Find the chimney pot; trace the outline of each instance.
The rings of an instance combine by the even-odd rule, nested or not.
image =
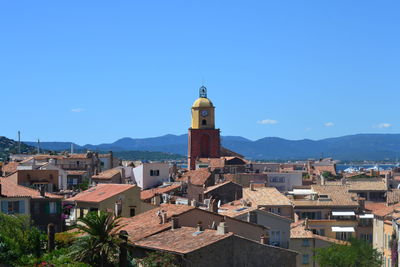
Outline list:
[[[225,221],[221,221],[218,226],[217,229],[217,234],[220,235],[224,235],[228,233],[228,229],[227,228],[226,223]]]
[[[267,244],[267,237],[264,233],[263,235],[261,235],[260,239],[260,243],[263,244]]]
[[[171,229],[173,230],[179,228],[179,220],[177,215],[172,215],[171,217],[172,225]]]
[[[197,231],[199,232],[203,231],[202,222],[200,222],[202,221],[198,222],[197,227]]]

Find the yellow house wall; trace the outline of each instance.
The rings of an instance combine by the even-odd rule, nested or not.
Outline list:
[[[387,267],[390,260],[391,262],[391,253],[390,242],[392,238],[391,238],[393,231],[392,223],[384,222],[384,241],[383,252],[383,256],[385,259],[385,260]]]
[[[290,240],[289,249],[299,252],[296,259],[296,266],[299,267],[318,267],[319,265],[315,262],[314,261],[315,250],[321,248],[326,247],[331,245],[332,243],[322,240],[313,238],[309,238],[308,241],[309,246],[304,246],[303,243],[303,239],[301,238],[291,238]],[[303,264],[303,255],[309,255],[309,264]]]
[[[336,226],[339,227],[353,227],[355,228],[355,232],[351,233],[352,237],[356,238],[357,229],[357,225],[358,225],[357,221],[349,220],[309,220],[309,228],[312,229],[324,229],[325,231],[325,236],[328,237],[336,239],[336,232],[332,232],[332,228],[330,228]]]

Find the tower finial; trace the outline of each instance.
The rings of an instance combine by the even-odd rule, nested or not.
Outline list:
[[[204,85],[200,87],[199,92],[199,97],[203,98],[207,98],[207,90],[205,86]]]

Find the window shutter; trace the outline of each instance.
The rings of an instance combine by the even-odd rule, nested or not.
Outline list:
[[[50,203],[48,202],[46,202],[45,205],[45,212],[46,214],[50,214],[50,205],[49,207]]]
[[[8,201],[4,200],[2,200],[1,203],[1,212],[7,214],[8,212]]]
[[[62,209],[61,208],[61,202],[57,202],[57,213],[61,213]]]
[[[20,200],[19,203],[19,212],[20,214],[24,214],[25,212],[25,200]]]

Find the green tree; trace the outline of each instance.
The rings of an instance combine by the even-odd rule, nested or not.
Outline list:
[[[380,267],[382,264],[382,254],[375,249],[368,243],[364,241],[355,239],[351,239],[349,245],[344,245],[334,244],[328,247],[317,249],[315,258],[318,263],[321,267]]]
[[[14,266],[18,266],[25,265],[25,263],[30,261],[30,259],[40,257],[45,252],[46,240],[46,235],[35,227],[32,226],[30,218],[28,216],[14,215],[9,215],[0,213],[0,262]]]
[[[144,259],[138,261],[142,266],[147,267],[175,267],[179,266],[177,262],[176,256],[173,255],[168,253],[155,252],[151,252],[147,254],[147,257],[143,258]]]
[[[71,248],[71,255],[74,260],[86,263],[95,266],[114,266],[118,261],[120,239],[118,235],[118,231],[121,226],[119,224],[119,220],[115,218],[111,213],[101,212],[91,212],[86,216],[77,220],[80,222],[76,227],[84,234],[77,238]]]

